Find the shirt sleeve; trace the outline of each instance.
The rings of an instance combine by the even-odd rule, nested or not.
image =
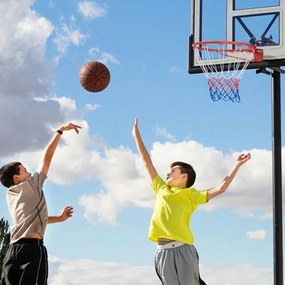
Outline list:
[[[191,192],[190,191],[191,195],[191,198],[194,204],[198,205],[207,203],[207,195],[208,191],[206,190],[199,191],[194,188],[190,188]]]
[[[42,188],[43,184],[47,177],[47,176],[44,172],[40,171],[38,172],[36,172],[29,178],[31,183],[34,185],[38,186]]]
[[[162,179],[160,176],[156,176],[153,180],[151,184],[151,186],[152,190],[156,193],[163,187],[167,187],[167,185]]]

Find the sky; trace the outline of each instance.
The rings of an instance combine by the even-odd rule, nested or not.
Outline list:
[[[150,187],[150,181],[135,147],[131,132],[135,118],[138,118],[141,133],[159,174],[165,179],[171,162],[180,160],[193,164],[198,177],[193,187],[199,190],[207,189],[219,184],[232,167],[237,156],[243,152],[251,152],[252,158],[239,171],[234,181],[226,193],[199,207],[190,224],[195,236],[195,245],[199,253],[201,277],[209,284],[253,285],[273,284],[272,159],[272,134],[271,77],[251,70],[245,72],[240,84],[241,103],[211,102],[204,74],[188,74],[188,38],[190,34],[190,1],[111,0],[107,1],[44,0],[1,0],[0,5],[1,16],[0,21],[0,107],[0,165],[16,160],[20,161],[32,172],[37,170],[43,151],[55,131],[62,123],[73,122],[83,127],[80,134],[65,132],[55,154],[44,189],[50,215],[59,214],[66,205],[74,206],[74,216],[64,223],[48,225],[44,241],[49,253],[49,285],[56,285],[123,285],[160,285],[153,266],[156,244],[148,240],[147,235],[154,202],[154,195]],[[89,61],[101,61],[109,68],[111,79],[109,86],[100,93],[91,93],[80,87],[78,73],[82,65]],[[5,200],[6,190],[1,186],[0,216],[10,221]],[[281,75],[281,92],[284,92],[284,77]],[[280,124],[284,134],[284,118]]]

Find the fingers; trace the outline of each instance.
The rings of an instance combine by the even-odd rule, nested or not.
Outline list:
[[[81,126],[71,123],[70,123],[63,125],[58,129],[62,131],[75,130],[75,131],[78,135],[80,128],[81,130]]]
[[[69,127],[68,130],[74,129],[77,134],[79,133],[79,129],[81,129],[81,126],[71,123],[67,126]]]
[[[66,208],[65,206],[64,213],[67,215],[65,216],[72,217],[73,213],[73,207],[71,206],[67,206]]]
[[[245,154],[245,153],[241,154],[240,154],[238,158],[238,162],[239,161],[243,163],[249,160],[250,158],[251,160],[251,154],[249,153]]]
[[[138,126],[138,122],[137,118],[135,118],[134,125],[133,124],[132,134],[134,138],[136,138],[138,134],[139,130]]]
[[[251,154],[249,153],[245,154],[243,154],[243,158],[247,160],[251,158]]]

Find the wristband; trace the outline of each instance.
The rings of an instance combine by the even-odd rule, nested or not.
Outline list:
[[[63,134],[63,131],[59,130],[56,131],[56,132],[61,135]]]

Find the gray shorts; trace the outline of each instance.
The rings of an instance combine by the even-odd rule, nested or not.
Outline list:
[[[174,241],[166,244],[165,246],[158,246],[158,248],[155,257],[155,266],[156,272],[163,285],[206,285],[203,280],[201,280],[199,272],[199,260],[197,252],[194,246],[177,242]]]

